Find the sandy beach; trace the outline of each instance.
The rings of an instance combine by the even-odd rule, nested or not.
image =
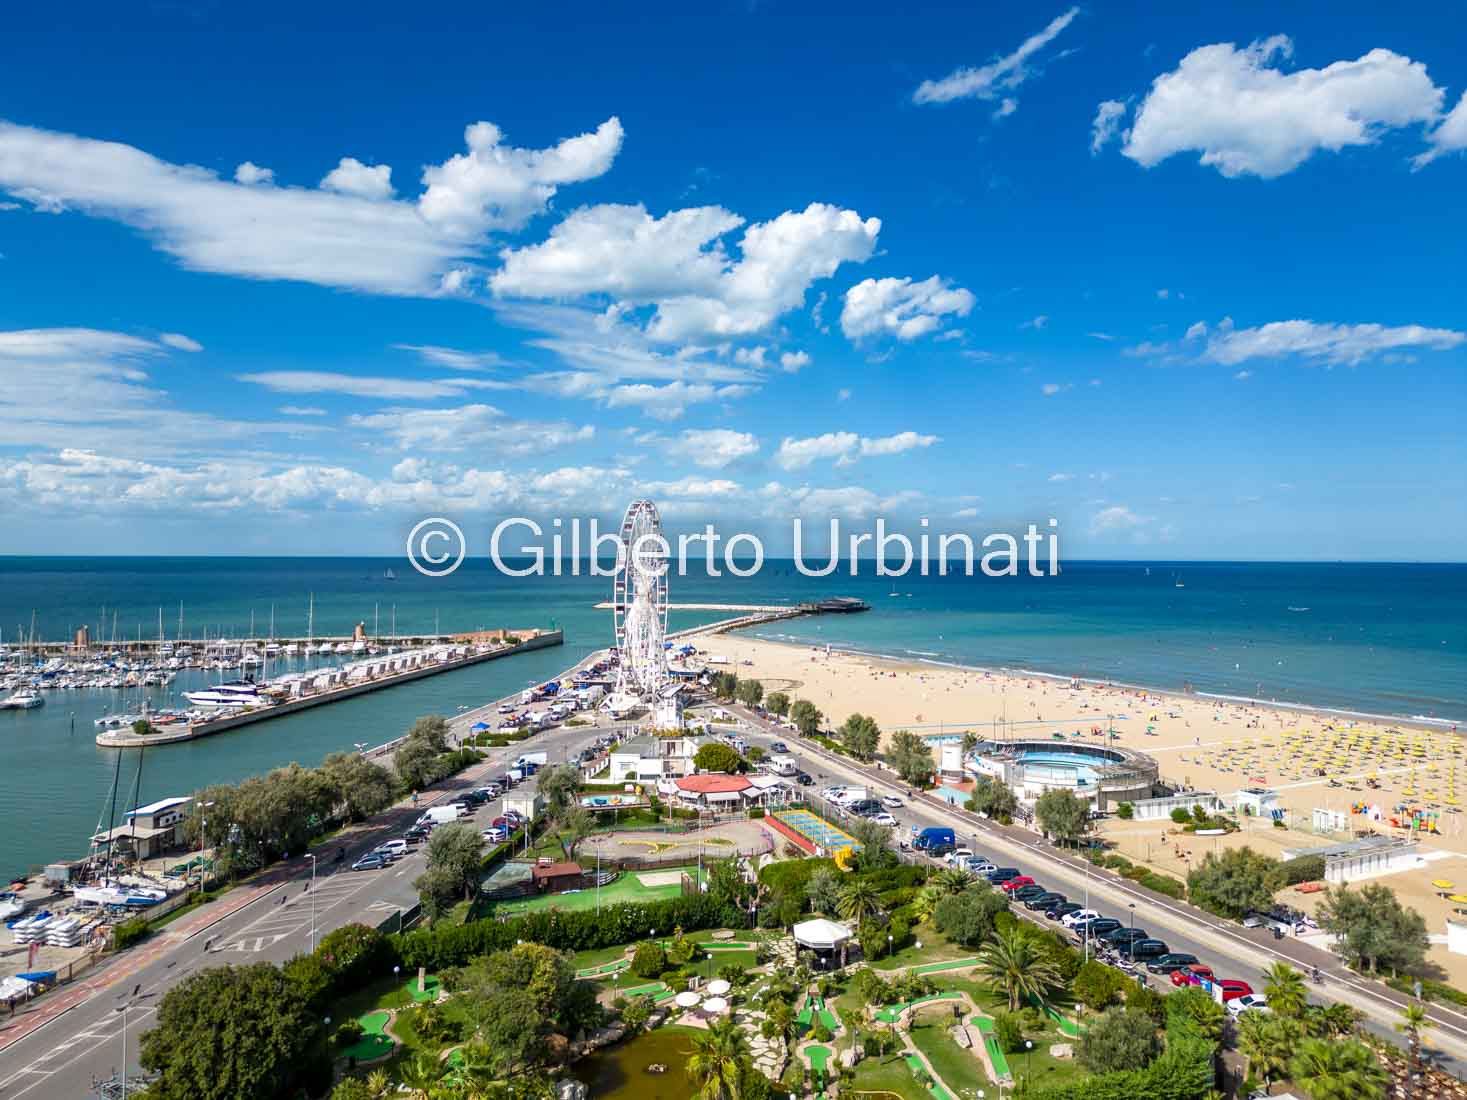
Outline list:
[[[1086,742],[1105,743],[1090,731],[1114,729],[1117,743],[1155,756],[1165,781],[1229,797],[1242,787],[1269,787],[1289,810],[1292,828],[1279,829],[1264,821],[1247,819],[1244,831],[1224,838],[1198,838],[1154,822],[1106,821],[1100,832],[1127,857],[1180,877],[1210,849],[1247,845],[1271,855],[1337,843],[1367,829],[1387,836],[1405,836],[1408,811],[1416,810],[1437,832],[1419,831],[1421,868],[1379,878],[1425,916],[1432,936],[1444,940],[1446,918],[1456,909],[1430,881],[1444,878],[1467,891],[1467,832],[1457,801],[1467,801],[1467,742],[1454,731],[1413,726],[1409,723],[1097,684],[841,653],[726,634],[702,640],[708,653],[724,656],[740,677],[760,679],[766,689],[813,701],[833,728],[853,712],[873,716],[886,735],[903,728],[926,735],[972,731],[981,736],[1009,735],[1045,738],[1079,731]],[[1467,983],[1467,956],[1452,955],[1436,944],[1429,955],[1458,984]],[[1341,831],[1323,836],[1310,830],[1316,808],[1340,813]],[[1280,898],[1310,911],[1320,896],[1284,891]]]

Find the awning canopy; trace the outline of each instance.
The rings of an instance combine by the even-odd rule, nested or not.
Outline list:
[[[793,936],[797,943],[806,947],[819,950],[828,950],[836,948],[848,941],[852,934],[849,928],[838,923],[821,918],[817,918],[794,925]]]

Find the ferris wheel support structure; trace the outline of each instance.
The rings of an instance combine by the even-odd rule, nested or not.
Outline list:
[[[668,614],[668,561],[658,510],[651,500],[637,500],[628,507],[620,531],[620,552],[613,588],[614,630],[619,659],[617,683],[613,694],[625,705],[633,700],[653,705],[670,680],[666,650]]]

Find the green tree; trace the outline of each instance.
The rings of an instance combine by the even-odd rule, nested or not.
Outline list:
[[[440,754],[428,741],[409,737],[394,753],[393,763],[399,782],[403,788],[410,790],[422,789],[441,777]]]
[[[1133,819],[1134,815],[1134,806],[1132,802],[1127,801],[1121,803],[1117,806],[1116,815],[1118,819],[1128,821]]]
[[[790,1002],[783,997],[769,997],[765,1005],[765,1021],[761,1028],[767,1038],[778,1039],[787,1054],[790,1042],[797,1033],[798,1018]]]
[[[1307,992],[1302,973],[1285,962],[1273,962],[1264,974],[1266,980],[1264,990],[1271,1011],[1285,1017],[1302,1018],[1307,1002]]]
[[[1395,1029],[1408,1037],[1408,1049],[1413,1072],[1421,1072],[1422,1032],[1436,1025],[1427,1016],[1425,1005],[1418,1001],[1407,1005],[1403,1012],[1403,1020],[1395,1025]]]
[[[710,742],[699,747],[693,759],[695,768],[701,772],[734,773],[742,770],[743,760],[735,750],[726,744],[715,742]]]
[[[1074,843],[1090,829],[1090,805],[1065,788],[1051,788],[1041,795],[1035,804],[1035,815],[1043,831],[1057,842],[1068,845]]]
[[[880,913],[882,908],[881,904],[880,893],[872,882],[865,878],[855,878],[839,890],[836,906],[836,911],[841,918],[855,921],[858,929],[868,919]]]
[[[931,746],[926,740],[906,730],[898,730],[893,736],[887,755],[888,762],[906,782],[915,786],[924,784],[931,778],[934,768],[934,761]]]
[[[595,830],[595,817],[591,811],[577,804],[573,804],[558,815],[555,824],[555,834],[566,860],[573,862],[580,844]]]
[[[927,880],[927,885],[933,888],[939,898],[961,893],[972,888],[977,884],[973,875],[965,869],[954,867],[944,867],[934,872]]]
[[[321,769],[337,794],[343,816],[349,821],[360,821],[377,813],[392,804],[396,791],[392,773],[358,753],[339,752],[330,754],[324,760]]]
[[[413,887],[417,891],[424,913],[430,921],[435,921],[448,914],[461,895],[462,881],[456,874],[446,868],[433,868],[429,867],[413,881]]]
[[[298,1065],[316,1033],[316,1021],[308,1015],[302,995],[278,969],[264,962],[245,966],[212,967],[186,977],[166,993],[158,1007],[155,1024],[141,1036],[140,1059],[143,1068],[159,1076],[152,1092],[169,1100],[234,1100],[239,1097],[272,1096],[283,1093],[291,1070]]]
[[[485,843],[480,833],[471,825],[464,823],[451,823],[439,827],[432,832],[427,843],[427,870],[441,871],[454,882],[457,890],[464,898],[471,898],[478,885],[480,868]]]
[[[788,713],[791,701],[787,693],[777,691],[769,694],[765,702],[765,708],[771,713],[783,717]]]
[[[1278,862],[1247,847],[1225,851],[1220,854],[1208,853],[1200,865],[1188,875],[1189,894],[1194,902],[1206,909],[1236,919],[1241,918],[1248,910],[1268,908],[1276,891],[1283,886],[1283,874]]]
[[[698,1100],[742,1100],[745,1069],[749,1061],[749,1046],[743,1030],[728,1015],[714,1020],[707,1029],[696,1033],[691,1038],[691,1049],[687,1051],[686,1074],[695,1087]]]
[[[538,773],[536,790],[546,801],[546,811],[549,816],[558,817],[577,802],[581,780],[579,770],[572,764],[555,764],[542,768]]]
[[[633,974],[643,978],[655,978],[667,969],[667,960],[665,950],[660,943],[654,940],[645,940],[636,946],[630,968]]]
[[[1362,1013],[1341,1001],[1324,1006],[1320,1006],[1312,1019],[1311,1030],[1317,1037],[1339,1037],[1351,1035],[1362,1018]]]
[[[1220,1041],[1227,1018],[1227,1010],[1198,986],[1186,986],[1164,999],[1168,1016],[1184,1016],[1200,1034],[1214,1043]]]
[[[823,716],[811,701],[800,699],[791,704],[789,711],[789,717],[795,724],[801,735],[808,737],[818,732]]]
[[[1013,791],[999,778],[987,776],[978,776],[975,780],[974,789],[967,805],[970,810],[1001,822],[1012,817],[1019,803]]]
[[[1100,1012],[1117,1002],[1126,979],[1121,972],[1096,960],[1091,960],[1084,963],[1071,983],[1071,990],[1076,1000],[1093,1011]]]
[[[1128,1009],[1111,1008],[1089,1024],[1081,1038],[1077,1055],[1081,1064],[1095,1074],[1141,1069],[1150,1063],[1161,1051],[1156,1025],[1147,1014]]]
[[[734,699],[737,693],[739,680],[736,674],[732,672],[718,672],[713,678],[711,686],[715,697],[725,701],[730,701]]]
[[[1394,975],[1401,970],[1418,968],[1422,965],[1429,942],[1425,921],[1417,911],[1403,906],[1391,887],[1377,883],[1366,883],[1357,891],[1344,886],[1328,888],[1318,915],[1321,928],[1335,936],[1338,947],[1351,965],[1372,972],[1386,968]]]
[[[971,731],[965,731],[962,736],[961,745],[961,755],[964,760],[973,755],[979,745],[980,741],[977,735]]]
[[[1259,1011],[1243,1012],[1237,1022],[1240,1048],[1249,1059],[1249,1070],[1258,1074],[1269,1084],[1287,1074],[1294,1055],[1303,1037],[1302,1027],[1299,1021]]]
[[[850,753],[858,759],[868,761],[874,757],[880,740],[880,729],[874,719],[858,713],[852,713],[842,724],[837,733],[838,738]]]
[[[398,1077],[402,1085],[406,1087],[411,1100],[431,1100],[437,1087],[442,1080],[446,1071],[436,1054],[428,1051],[419,1051],[414,1055],[398,1064],[397,1071]]]
[[[752,679],[739,680],[735,694],[737,701],[748,707],[755,707],[762,701],[764,694],[763,684],[759,681]]]
[[[647,1025],[655,1008],[651,996],[643,995],[631,999],[621,1013],[621,1020],[630,1035],[635,1035],[641,1032]]]
[[[807,884],[806,891],[811,907],[815,911],[828,914],[835,913],[839,903],[840,885],[836,873],[830,869],[822,867],[811,876]]]
[[[1301,1041],[1288,1067],[1292,1080],[1305,1089],[1314,1100],[1380,1100],[1386,1095],[1387,1073],[1373,1052],[1363,1044],[1355,1041],[1328,1041],[1311,1038]]]
[[[1031,1000],[1044,1003],[1053,989],[1061,984],[1059,973],[1052,960],[1040,950],[1034,935],[1023,926],[1017,924],[1006,931],[997,931],[993,940],[980,948],[978,969],[996,989],[1006,994],[1010,1011],[1018,1011],[1025,1001]]]
[[[1008,910],[1006,898],[998,891],[984,884],[972,886],[957,894],[946,897],[936,903],[933,913],[933,923],[937,930],[963,946],[973,948],[991,939],[995,932],[995,916]]]
[[[450,731],[448,720],[441,715],[429,715],[418,718],[407,733],[408,740],[421,740],[440,753],[447,750]]]

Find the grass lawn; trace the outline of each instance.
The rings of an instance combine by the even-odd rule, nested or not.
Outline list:
[[[884,953],[870,964],[874,969],[881,971],[970,957],[974,954],[973,950],[953,942],[928,924],[917,929],[914,943],[898,950],[889,956]]]
[[[893,1094],[905,1100],[927,1100],[929,1094],[917,1083],[900,1055],[893,1054],[878,1058],[865,1058],[856,1066],[852,1088],[856,1093],[886,1093]]]
[[[1025,1079],[1032,1089],[1043,1089],[1056,1085],[1072,1083],[1088,1076],[1088,1072],[1073,1059],[1056,1059],[1049,1054],[1050,1044],[1071,1041],[1067,1037],[1051,1029],[1037,1035],[1026,1033],[1026,1037],[1035,1043],[1032,1052],[1007,1055],[1015,1080]]]
[[[913,1044],[926,1056],[940,1078],[953,1090],[965,1090],[983,1088],[988,1084],[983,1065],[977,1055],[959,1046],[947,1031],[952,1022],[949,1017],[931,1016],[913,1025],[909,1033]]]
[[[680,897],[681,887],[678,881],[665,886],[643,886],[638,877],[638,872],[622,872],[614,882],[599,889],[592,888],[494,904],[490,910],[494,916],[508,915],[512,916],[552,907],[568,911],[591,909],[599,905],[604,906],[624,902],[640,902]],[[682,868],[663,868],[656,872],[640,872],[643,874],[682,870],[692,875],[698,874],[696,864]]]

